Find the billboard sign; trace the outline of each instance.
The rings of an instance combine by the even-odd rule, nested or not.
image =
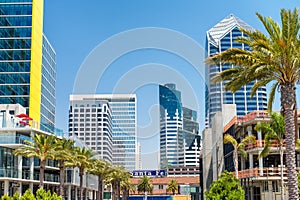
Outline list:
[[[140,177],[144,176],[153,177],[163,177],[167,176],[167,174],[166,170],[135,170],[131,172],[131,175],[134,177]]]

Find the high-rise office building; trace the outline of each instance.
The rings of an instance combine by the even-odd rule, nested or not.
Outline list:
[[[200,140],[200,136],[198,135],[199,129],[199,125],[197,121],[197,112],[186,107],[182,107],[181,96],[181,92],[177,90],[175,84],[170,83],[163,85],[159,85],[159,93],[160,115],[160,164],[161,168],[165,168],[170,165],[173,166],[193,166],[198,165],[199,161]]]
[[[113,149],[113,165],[120,166],[124,166],[126,169],[131,170],[138,168],[137,155],[137,132],[136,109],[136,94],[97,94],[93,95],[87,94],[82,95],[71,95],[70,99],[77,98],[75,99],[80,99],[83,101],[107,101],[110,108],[112,112],[112,127]]]
[[[177,166],[181,164],[183,160],[183,149],[182,126],[182,113],[181,92],[176,89],[176,84],[166,84],[164,85],[159,85],[159,93],[160,115],[160,168],[167,168],[168,165],[172,165]]]
[[[94,150],[98,153],[99,157],[111,163],[112,163],[113,159],[113,154],[112,123],[112,116],[110,107],[107,101],[102,100],[86,99],[82,96],[78,95],[70,95],[69,121],[69,136],[75,136],[81,140],[90,148]]]
[[[194,110],[184,107],[182,107],[183,117],[183,126],[182,133],[184,148],[184,156],[183,165],[186,166],[197,166],[199,165],[200,155],[200,142],[201,138],[199,134],[199,124],[197,121],[197,112]]]
[[[0,35],[0,104],[14,104],[18,103],[26,108],[26,112],[35,121],[37,126],[43,130],[54,133],[55,113],[55,89],[56,73],[55,52],[51,45],[43,33],[43,0],[0,0],[0,27],[1,25]]]
[[[265,110],[267,107],[267,101],[266,88],[264,87],[259,88],[256,94],[251,99],[250,95],[250,91],[253,86],[255,82],[250,83],[250,84],[243,87],[234,94],[230,91],[225,91],[224,87],[225,81],[215,84],[210,84],[210,80],[218,73],[227,69],[235,67],[226,63],[224,64],[220,64],[208,66],[206,69],[206,83],[208,84],[206,90],[206,106],[205,113],[208,121],[210,121],[215,113],[222,110],[222,104],[236,104],[237,112],[237,116],[241,116],[245,115],[250,112],[256,110]],[[239,48],[247,50],[250,50],[249,46],[239,43],[235,41],[237,37],[242,36],[246,36],[238,29],[241,28],[249,30],[255,30],[247,24],[237,17],[232,14],[227,17],[219,22],[206,33],[206,47],[207,57],[211,56],[218,53],[222,52],[230,48]]]

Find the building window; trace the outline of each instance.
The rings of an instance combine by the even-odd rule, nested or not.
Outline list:
[[[164,189],[163,186],[164,185],[159,185],[159,189]]]

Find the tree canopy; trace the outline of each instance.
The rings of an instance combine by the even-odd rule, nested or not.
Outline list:
[[[226,171],[224,173],[219,176],[218,180],[213,181],[212,185],[211,185],[209,190],[205,192],[206,199],[209,200],[244,200],[244,191],[240,185],[240,181],[231,173]]]

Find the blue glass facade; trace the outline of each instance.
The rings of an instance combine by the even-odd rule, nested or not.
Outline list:
[[[220,83],[214,84],[210,84],[210,80],[217,74],[220,72],[235,67],[225,63],[226,64],[212,65],[208,67],[206,76],[208,85],[206,96],[206,114],[207,120],[211,120],[215,113],[222,110],[222,104],[236,104],[237,112],[237,116],[242,116],[252,111],[257,110],[265,110],[267,107],[267,103],[266,88],[264,87],[259,88],[258,92],[250,99],[250,91],[253,86],[255,82],[250,83],[250,84],[243,87],[233,94],[231,91],[225,91],[225,81]],[[213,55],[217,53],[225,51],[230,48],[239,48],[247,50],[250,50],[249,46],[234,41],[240,36],[245,36],[239,29],[240,26],[246,29],[252,29],[251,27],[233,15],[231,15],[224,19],[208,31],[207,34],[206,48],[208,57]]]
[[[45,36],[43,36],[43,50],[42,56],[43,54],[42,61],[42,77],[41,100],[41,130],[42,130],[53,133],[55,132],[54,126],[55,127],[54,121],[55,123],[55,106],[56,100],[55,96],[56,92],[55,88],[56,78],[56,54],[54,50],[49,42]]]
[[[172,119],[176,116],[176,112],[178,112],[178,115],[181,116],[182,112],[181,96],[181,92],[176,90],[175,85],[176,84],[167,84],[163,86],[161,85],[159,85],[159,100],[161,108],[161,109],[165,109],[168,110],[168,116]],[[162,116],[164,116],[164,112],[161,112]]]
[[[133,170],[137,168],[137,145],[136,116],[136,97],[132,95],[132,98],[125,97],[121,98],[115,97],[111,98],[109,102],[112,110],[113,132],[113,142],[114,146],[113,155],[113,164],[117,166],[123,166],[129,170]]]
[[[32,12],[32,4],[26,2],[32,2],[28,0],[24,3],[16,4],[3,4],[6,3],[25,2],[23,1],[16,1],[0,0],[0,27],[1,25],[0,35],[0,104],[14,104],[19,103],[28,109],[29,105],[30,75],[31,38]]]
[[[36,95],[41,95],[34,98],[39,99],[38,104],[33,104],[30,106],[40,106],[40,108],[36,109],[40,114],[39,121],[41,130],[47,131],[53,133],[55,132],[54,128],[55,118],[55,88],[56,76],[55,59],[56,55],[53,49],[44,35],[42,39],[42,59],[41,84],[41,91],[42,92],[30,91],[31,85],[32,59],[31,53],[32,49],[33,9],[32,0],[0,0],[0,73],[0,104],[14,104],[18,103],[26,108],[28,115],[29,113],[30,101],[30,96],[32,92]],[[38,6],[42,5],[39,1]],[[38,68],[40,66],[33,66]]]

